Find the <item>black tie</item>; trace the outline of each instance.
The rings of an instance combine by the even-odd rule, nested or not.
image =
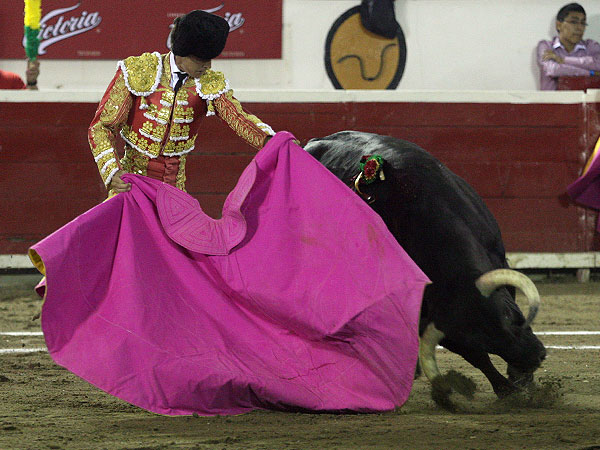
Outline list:
[[[181,72],[176,72],[178,79],[174,88],[174,92],[177,93],[177,92],[180,88],[187,77],[187,73]]]

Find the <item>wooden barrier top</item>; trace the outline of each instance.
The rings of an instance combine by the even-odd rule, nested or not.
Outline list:
[[[372,102],[379,103],[383,102],[388,103],[497,103],[520,104],[562,104],[595,103],[600,102],[600,89],[590,89],[586,92],[580,91],[458,91],[424,90],[417,91],[407,90],[246,90],[240,89],[234,91],[237,98],[244,102],[267,103],[345,103],[354,102],[365,103]],[[0,90],[0,102],[15,103],[43,102],[48,103],[99,103],[104,91],[94,90],[85,91],[79,90],[42,90],[38,91],[22,90]]]

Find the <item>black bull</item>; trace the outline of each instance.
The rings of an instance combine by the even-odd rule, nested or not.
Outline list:
[[[436,389],[436,379],[442,379],[435,360],[435,346],[439,344],[458,354],[485,374],[497,395],[501,397],[516,391],[533,380],[533,373],[540,365],[546,354],[544,346],[533,333],[530,325],[537,312],[540,298],[533,283],[521,273],[508,269],[503,242],[497,222],[473,188],[431,155],[413,143],[390,137],[353,131],[347,131],[309,141],[305,149],[340,179],[352,185],[381,217],[400,244],[433,282],[425,290],[420,322],[421,341],[419,359],[421,367]],[[360,171],[358,163],[362,155],[382,155],[384,179],[365,184],[360,180],[355,184],[355,178]],[[529,300],[529,314],[526,320],[515,301],[515,288],[522,290]],[[507,379],[492,364],[488,354],[497,354],[508,363]],[[443,389],[450,391],[447,382],[442,382]]]

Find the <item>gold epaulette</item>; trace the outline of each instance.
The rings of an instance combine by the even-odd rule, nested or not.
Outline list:
[[[199,77],[197,85],[197,92],[201,98],[208,100],[213,100],[229,90],[229,82],[225,78],[223,73],[209,69]]]
[[[162,56],[157,52],[145,53],[139,56],[132,56],[118,62],[118,67],[122,70],[127,88],[133,94],[137,96],[147,96],[153,93],[158,86],[162,74],[163,68]]]
[[[225,78],[223,73],[209,69],[197,79],[195,80],[196,86],[196,91],[200,97],[206,100],[208,110],[206,116],[215,115],[213,102],[212,101],[230,90],[229,81]]]

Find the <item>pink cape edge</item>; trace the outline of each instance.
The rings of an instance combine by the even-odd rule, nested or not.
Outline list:
[[[418,323],[423,290],[429,280],[403,250],[374,211],[310,155],[294,143],[292,134],[281,131],[257,154],[226,201],[221,221],[208,218],[191,196],[153,179],[128,174],[133,189],[94,207],[32,247],[44,262],[46,273],[46,296],[42,314],[42,327],[48,349],[55,362],[108,393],[147,410],[161,414],[238,414],[256,409],[375,412],[393,409],[404,404],[411,390],[418,350]]]
[[[581,205],[598,210],[600,210],[600,151],[598,151],[600,144],[600,139],[595,150],[587,164],[587,170],[576,180],[568,186],[567,191],[569,195],[573,200]],[[597,223],[597,231],[600,232],[600,219]]]

